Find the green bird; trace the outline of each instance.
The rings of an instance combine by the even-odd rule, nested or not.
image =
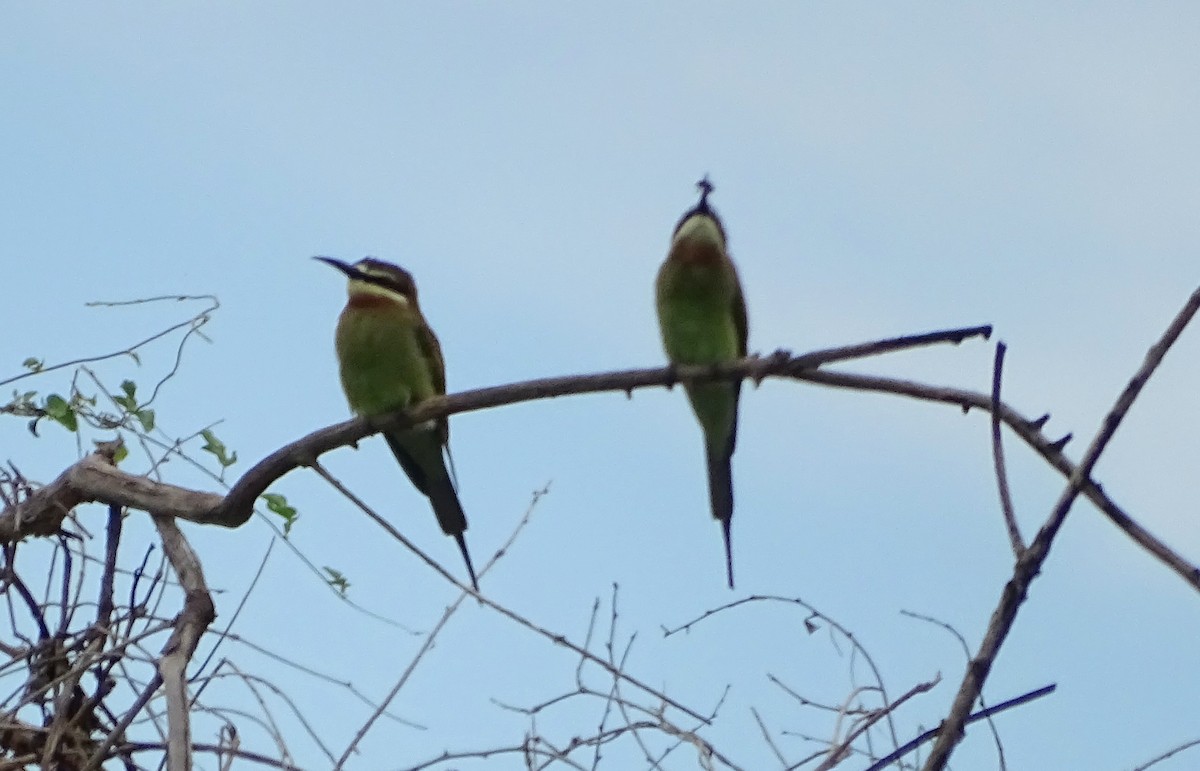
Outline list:
[[[656,307],[664,349],[672,365],[711,365],[746,357],[747,347],[747,314],[737,271],[727,252],[726,234],[721,220],[707,202],[713,187],[707,176],[696,185],[701,194],[698,204],[683,215],[673,231],[669,252],[656,278]],[[731,541],[731,522],[733,511],[731,460],[735,448],[741,381],[684,385],[686,392],[704,435],[712,516],[721,523],[724,540],[728,585],[734,587]]]
[[[348,276],[348,301],[340,316],[335,337],[342,386],[352,411],[360,415],[374,416],[416,406],[428,398],[445,394],[445,365],[438,340],[420,311],[415,283],[409,272],[393,264],[368,257],[352,265],[330,257],[315,257]],[[456,539],[475,590],[479,589],[464,535],[468,523],[443,455],[449,437],[448,420],[444,417],[407,428],[383,432],[384,438],[414,486],[429,499],[442,531]]]

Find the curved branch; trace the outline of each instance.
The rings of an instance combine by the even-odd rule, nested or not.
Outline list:
[[[886,339],[792,356],[781,350],[767,357],[752,357],[717,366],[666,367],[628,370],[588,375],[545,378],[474,390],[428,400],[412,410],[374,419],[358,418],[317,431],[272,453],[247,472],[232,487],[221,505],[207,514],[205,522],[236,528],[249,519],[255,501],[277,479],[332,449],[350,444],[386,428],[401,428],[438,417],[547,398],[620,390],[630,395],[637,388],[674,386],[677,382],[748,378],[759,382],[768,377],[787,377],[799,379],[822,365],[939,343],[959,343],[973,337],[990,337],[990,324]]]
[[[977,326],[893,338],[790,356],[782,350],[766,357],[753,357],[714,367],[693,367],[637,369],[587,375],[545,378],[474,390],[428,400],[414,409],[372,419],[356,418],[315,431],[273,452],[245,473],[225,496],[159,483],[120,471],[102,457],[88,456],[22,503],[0,510],[0,543],[12,542],[26,536],[54,534],[66,513],[81,502],[100,501],[171,515],[191,522],[235,528],[248,521],[258,498],[276,481],[293,470],[309,465],[325,452],[354,443],[385,428],[402,427],[438,417],[547,398],[611,391],[630,393],[637,388],[672,386],[681,381],[781,377],[833,387],[887,393],[992,412],[992,396],[956,388],[935,386],[899,379],[824,370],[823,365],[938,343],[958,343],[972,337],[989,337],[991,326]],[[1200,569],[1187,561],[1138,524],[1089,479],[1083,479],[1081,492],[1120,529],[1200,592]],[[1062,452],[1067,438],[1052,441],[1041,432],[1048,415],[1033,421],[1001,401],[997,406],[999,419],[1065,477],[1072,478],[1077,468]]]

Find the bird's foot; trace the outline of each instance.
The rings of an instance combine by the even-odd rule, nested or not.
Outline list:
[[[791,359],[793,354],[788,350],[780,348],[766,356],[755,354],[756,363],[750,376],[756,388],[760,387],[762,382],[768,375],[778,373]]]

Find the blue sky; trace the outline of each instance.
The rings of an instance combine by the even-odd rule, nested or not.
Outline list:
[[[0,380],[33,355],[51,362],[112,350],[187,315],[179,306],[87,309],[85,301],[212,293],[223,305],[156,404],[163,431],[183,437],[211,423],[242,460],[234,473],[283,444],[347,416],[331,348],[344,283],[311,255],[378,256],[409,267],[444,348],[451,391],[527,379],[660,363],[651,285],[676,217],[695,202],[693,182],[710,173],[748,300],[751,350],[809,349],[938,328],[991,322],[1010,347],[1005,398],[1029,416],[1050,412],[1052,433],[1074,432],[1073,458],[1196,281],[1200,238],[1200,12],[1190,4],[843,5],[764,4],[308,4],[10,5],[0,11],[0,253],[6,274]],[[735,468],[737,593],[723,587],[719,529],[708,519],[699,433],[681,394],[656,391],[562,399],[455,418],[452,443],[477,563],[502,544],[535,490],[552,483],[528,531],[483,586],[487,594],[556,630],[581,637],[593,599],[621,585],[620,630],[638,634],[628,668],[702,711],[734,685],[710,739],[748,769],[773,767],[748,708],[755,705],[771,727],[828,736],[831,720],[778,697],[768,671],[808,696],[838,702],[848,691],[847,660],[791,610],[751,606],[664,641],[658,631],[751,592],[801,596],[851,629],[876,657],[895,695],[941,671],[946,682],[901,713],[902,738],[938,721],[952,697],[964,663],[954,640],[899,615],[901,608],[940,617],[976,645],[1010,569],[983,416],[895,399],[773,381],[745,391]],[[1010,768],[1128,768],[1199,734],[1196,595],[1083,504],[1071,516],[986,689],[993,702],[1056,681],[1058,693],[999,719]],[[358,768],[404,767],[440,753],[519,741],[527,723],[489,700],[529,705],[572,688],[574,659],[483,609],[463,609],[393,709],[429,728],[378,727],[365,741]],[[1140,521],[1192,559],[1200,559],[1194,484],[1200,333],[1189,329],[1136,406],[1097,470],[1106,490]],[[379,697],[403,668],[420,641],[347,608],[288,550],[277,547],[235,630]],[[355,602],[420,630],[430,626],[454,592],[310,473],[297,472],[276,485],[303,514],[291,540],[313,563],[343,568]],[[378,439],[325,457],[329,468],[454,571],[459,559]],[[273,536],[259,520],[235,532],[188,527],[227,621]],[[992,346],[976,342],[855,364],[854,369],[986,390]],[[307,712],[322,712],[329,744],[341,749],[365,715],[345,695],[230,645],[223,653],[277,679]],[[46,482],[77,457],[74,442],[50,425],[36,441],[13,419],[0,424],[3,457]],[[1019,519],[1032,535],[1063,483],[1013,439],[1007,442]],[[170,345],[97,370],[113,386],[126,376],[150,384],[171,366]],[[973,729],[958,757],[958,768],[994,768],[991,738]],[[596,705],[561,725],[563,741],[598,721]],[[175,462],[166,478],[211,490],[212,484]],[[297,739],[297,760],[318,769],[323,756]],[[65,391],[68,378],[46,375],[27,387]],[[797,759],[813,746],[787,736],[779,741]],[[99,532],[100,509],[82,514]]]

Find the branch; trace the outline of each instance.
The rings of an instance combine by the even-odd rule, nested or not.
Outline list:
[[[1030,545],[1017,560],[1012,577],[1005,586],[976,656],[966,670],[957,695],[924,767],[925,771],[942,771],[955,747],[963,736],[966,717],[976,701],[998,653],[1013,625],[1017,614],[1027,595],[1029,585],[1039,572],[1073,503],[1084,487],[1094,466],[1137,397],[1168,351],[1200,307],[1200,289],[1196,289],[1159,340],[1150,348],[1142,365],[1132,377],[1104,419],[1100,428],[1040,530]]]
[[[107,463],[85,458],[23,503],[0,510],[0,543],[12,542],[26,535],[53,535],[68,510],[84,502],[101,501],[205,524],[236,528],[250,519],[255,502],[273,483],[292,470],[310,464],[325,452],[352,444],[385,428],[400,428],[434,418],[539,399],[609,391],[631,393],[636,388],[672,386],[681,381],[749,378],[759,381],[770,376],[800,378],[821,365],[938,343],[958,343],[968,338],[991,335],[991,326],[980,326],[905,336],[817,351],[791,358],[782,350],[767,358],[753,357],[715,367],[654,368],[532,380],[429,399],[411,410],[371,419],[361,417],[320,429],[273,452],[244,474],[225,497],[156,482],[119,471]]]
[[[798,379],[834,387],[893,394],[922,400],[956,405],[966,411],[972,408],[991,411],[991,396],[952,387],[931,386],[907,380],[830,371],[818,370],[806,373]],[[1179,576],[1194,589],[1200,593],[1200,567],[1193,565],[1140,525],[1109,497],[1099,485],[1086,478],[1081,484],[1081,493],[1128,536]],[[1029,419],[1006,404],[1000,403],[999,410],[1001,421],[1063,476],[1071,480],[1078,469],[1064,454],[1063,447],[1070,436],[1052,441],[1041,431],[1049,416],[1045,415],[1035,420]]]
[[[49,536],[58,532],[63,519],[72,509],[83,503],[95,501],[197,521],[199,513],[219,508],[224,500],[221,495],[196,491],[172,485],[164,484],[119,470],[113,460],[115,448],[101,448],[71,466],[50,484],[37,490],[24,501],[0,513],[0,543],[10,543],[29,536]]]
[[[999,411],[1003,364],[1007,347],[1003,342],[998,342],[996,347],[993,370],[991,416],[991,426],[993,459],[1003,517],[1015,558],[1019,559],[1025,548],[1016,518],[1009,487],[1003,449]]]
[[[855,729],[851,731],[841,743],[828,749],[826,760],[816,767],[816,771],[827,771],[839,764],[847,755],[854,741],[882,718],[894,712],[909,699],[919,694],[928,692],[941,682],[941,674],[929,681],[919,683],[886,707],[875,711],[859,724]]]
[[[1051,684],[977,712],[967,718],[966,725],[980,720],[987,719],[998,713],[1048,695],[1056,690],[1056,684]],[[863,771],[881,771],[900,758],[914,750],[922,744],[938,735],[940,727],[928,730],[891,753],[875,762]]]
[[[225,497],[139,478],[87,457],[24,502],[0,509],[0,543],[10,543],[29,535],[53,535],[69,507],[95,500],[166,514],[200,524],[238,527],[250,519],[257,498],[282,476],[299,467],[309,465],[323,453],[352,443],[386,428],[400,427],[443,416],[546,398],[609,391],[632,392],[635,388],[673,386],[677,381],[781,377],[827,386],[886,393],[993,412],[992,397],[958,388],[933,386],[906,380],[818,369],[821,365],[942,342],[957,343],[975,336],[990,336],[989,325],[906,336],[816,351],[792,357],[781,351],[766,358],[749,358],[716,367],[655,368],[532,380],[429,399],[413,410],[373,419],[357,418],[318,430],[275,451],[244,474]],[[1200,570],[1138,524],[1102,491],[1090,478],[1083,483],[1082,493],[1127,535],[1200,592]],[[1052,441],[1041,432],[1048,415],[1033,421],[1002,402],[995,406],[1000,420],[1067,479],[1075,473],[1075,465],[1062,453],[1065,438]]]
[[[163,547],[185,592],[184,608],[176,620],[174,629],[163,650],[163,654],[158,663],[158,670],[164,684],[168,707],[168,733],[167,768],[171,771],[191,771],[191,741],[188,698],[186,688],[186,668],[203,634],[215,618],[215,607],[207,587],[200,562],[173,518],[156,514],[153,521],[162,539]]]

